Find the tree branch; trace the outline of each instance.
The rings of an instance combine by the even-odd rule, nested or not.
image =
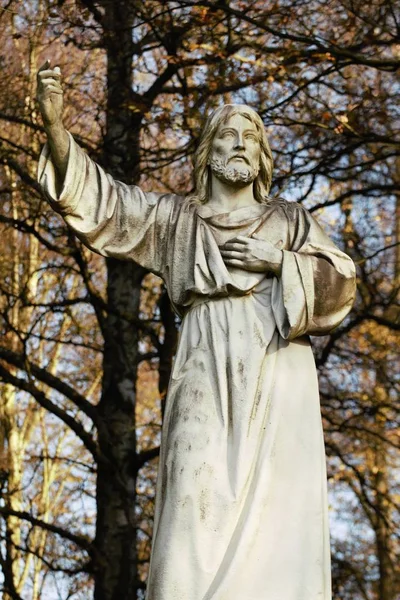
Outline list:
[[[25,355],[17,353],[3,346],[0,346],[0,358],[18,368],[25,369],[28,375],[32,375],[40,381],[63,395],[83,412],[96,424],[98,419],[96,408],[72,387],[53,375],[45,369],[28,360]]]
[[[84,550],[90,553],[91,552],[92,542],[90,539],[80,535],[74,534],[60,527],[44,521],[36,517],[25,511],[18,511],[4,506],[0,506],[0,514],[4,517],[13,516],[29,522],[36,527],[39,527],[66,539],[72,542]]]
[[[182,1],[182,5],[191,6],[203,6],[215,12],[222,11],[226,13],[237,17],[240,21],[248,23],[255,27],[280,39],[297,42],[308,47],[308,48],[301,53],[303,57],[308,57],[314,59],[322,54],[334,57],[337,59],[347,60],[346,64],[356,64],[363,65],[387,71],[396,72],[400,67],[400,60],[396,58],[390,59],[385,59],[369,58],[362,54],[356,52],[357,46],[345,48],[332,43],[327,43],[324,39],[311,36],[294,34],[281,30],[275,29],[266,24],[265,20],[257,19],[247,15],[245,11],[237,10],[226,4],[203,1],[198,2]],[[394,37],[392,44],[388,44],[393,46],[397,43]],[[310,45],[315,46],[315,50],[309,48]],[[370,43],[372,52],[374,44]]]
[[[158,457],[160,452],[160,448],[158,445],[157,447],[151,448],[142,452],[138,454],[137,455],[134,462],[135,464],[136,471],[139,471],[144,465],[146,463]]]
[[[34,226],[24,221],[17,219],[13,219],[0,214],[0,222],[10,226],[14,228],[23,233],[31,234],[45,247],[49,250],[64,256],[69,256],[73,255],[73,251],[69,247],[61,246],[60,247],[56,246],[47,240],[36,230]]]
[[[44,393],[36,388],[34,384],[11,374],[4,366],[0,364],[0,377],[6,382],[12,385],[18,389],[22,390],[28,393],[44,408],[53,414],[66,424],[81,440],[84,445],[97,461],[98,458],[98,450],[97,445],[92,436],[86,431],[82,425],[78,422],[64,410],[48,399]]]

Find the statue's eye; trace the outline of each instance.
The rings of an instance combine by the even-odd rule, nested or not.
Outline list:
[[[222,137],[225,138],[229,138],[234,136],[232,135],[234,135],[232,131],[226,131],[222,133]]]

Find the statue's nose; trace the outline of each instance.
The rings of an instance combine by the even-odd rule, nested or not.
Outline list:
[[[234,148],[237,149],[244,149],[244,143],[243,136],[239,134],[236,137],[235,141],[235,145]]]

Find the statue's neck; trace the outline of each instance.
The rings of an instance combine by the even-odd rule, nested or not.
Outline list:
[[[253,188],[253,183],[247,184],[231,184],[220,180],[212,174],[211,179],[211,190],[208,204],[211,209],[226,212],[247,206],[258,204],[254,197]]]

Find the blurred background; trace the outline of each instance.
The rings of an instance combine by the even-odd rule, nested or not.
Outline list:
[[[395,600],[400,598],[399,523],[399,406],[400,160],[400,12],[392,0],[225,0],[208,2],[139,0],[0,0],[0,230],[2,249],[0,260],[0,584],[4,600],[87,600],[140,600],[144,597],[151,541],[157,460],[164,402],[179,329],[161,281],[135,264],[106,260],[85,249],[46,202],[36,181],[37,162],[45,137],[35,98],[37,69],[47,60],[61,68],[64,80],[65,124],[80,145],[114,177],[152,191],[191,192],[191,160],[206,114],[224,103],[247,103],[263,116],[275,159],[273,194],[302,203],[357,265],[358,296],[352,313],[332,335],[312,340],[319,374],[328,468],[334,600]]]

